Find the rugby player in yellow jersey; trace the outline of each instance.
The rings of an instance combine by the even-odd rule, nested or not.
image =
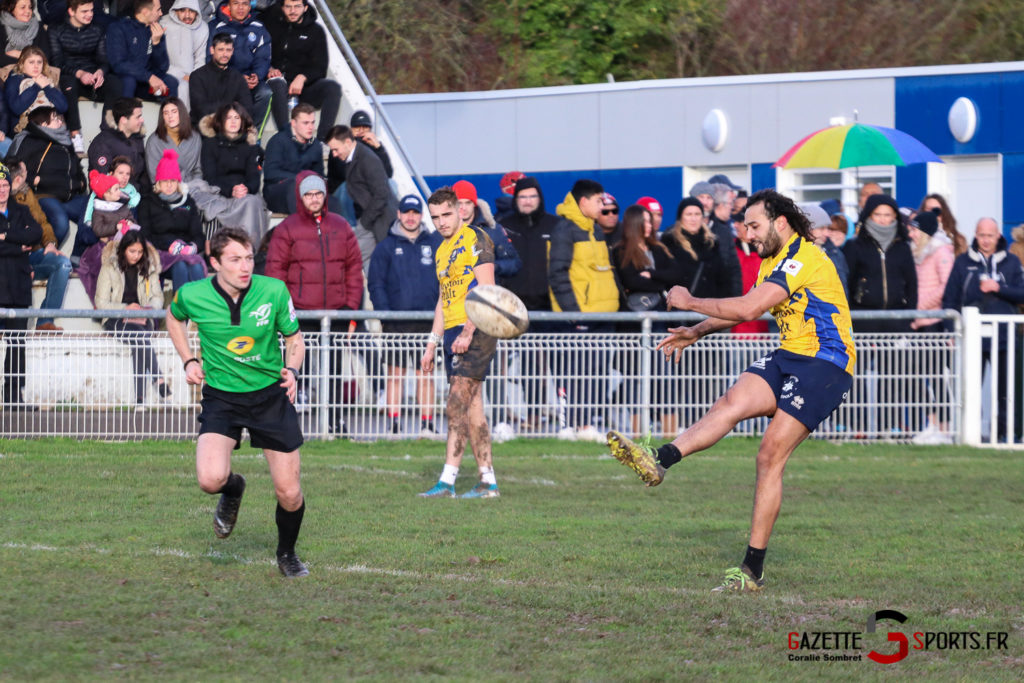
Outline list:
[[[431,218],[444,240],[435,253],[435,262],[440,288],[431,334],[421,361],[422,372],[432,372],[438,343],[443,342],[445,366],[450,385],[447,406],[448,430],[445,464],[438,482],[429,490],[418,495],[427,498],[456,498],[454,485],[467,442],[471,445],[479,469],[480,481],[461,498],[497,498],[499,494],[492,463],[490,435],[483,408],[482,385],[496,349],[496,340],[476,328],[464,312],[467,292],[478,285],[494,284],[494,247],[489,237],[479,229],[465,224],[459,219],[456,193],[447,187],[435,191],[427,201]]]
[[[762,190],[748,199],[743,228],[762,260],[756,284],[745,296],[721,299],[695,298],[685,287],[673,287],[668,294],[668,307],[710,316],[694,326],[673,328],[657,347],[678,362],[683,350],[706,335],[758,317],[770,310],[780,327],[780,348],[753,363],[699,421],[690,426],[672,442],[656,448],[636,444],[617,432],[608,432],[608,442],[614,457],[633,469],[649,487],[661,484],[667,469],[685,457],[714,445],[744,419],[767,416],[772,418],[763,436],[756,458],[757,477],[749,543],[742,565],[727,571],[725,581],[714,591],[758,591],[764,586],[763,561],[769,539],[781,505],[783,472],[788,459],[798,445],[849,396],[855,357],[849,309],[842,285],[830,259],[812,242],[809,220],[790,199],[772,190]]]

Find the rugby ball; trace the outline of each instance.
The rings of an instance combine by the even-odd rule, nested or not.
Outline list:
[[[529,326],[528,312],[522,300],[509,290],[497,285],[479,285],[469,291],[466,298],[465,307],[468,318],[484,333],[496,338],[509,339],[515,338],[525,333]]]

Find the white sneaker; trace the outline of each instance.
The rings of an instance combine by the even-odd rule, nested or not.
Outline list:
[[[435,440],[439,438],[439,436],[434,430],[425,427],[420,430],[418,435],[420,439],[429,440]]]
[[[588,425],[581,428],[576,431],[576,439],[580,441],[586,441],[604,443],[605,441],[605,435],[601,433],[593,426]]]
[[[930,423],[927,427],[912,438],[911,443],[915,445],[948,445],[953,443],[953,439],[950,435],[942,433],[934,424]]]
[[[575,441],[577,436],[576,432],[573,428],[569,427],[563,427],[557,434],[557,439],[565,441]]]
[[[72,144],[75,152],[78,156],[84,156],[86,152],[84,143],[84,139],[81,133],[77,133],[71,137]]]
[[[491,437],[493,443],[503,443],[516,437],[512,426],[505,422],[498,423],[493,429]]]

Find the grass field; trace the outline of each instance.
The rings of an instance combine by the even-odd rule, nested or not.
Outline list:
[[[98,444],[61,440],[0,443],[0,679],[399,679],[427,676],[472,680],[841,679],[1020,680],[1024,659],[1024,455],[962,448],[805,443],[788,465],[783,508],[766,561],[767,591],[754,595],[711,595],[708,591],[745,548],[752,494],[754,440],[732,439],[673,468],[662,487],[646,489],[598,445],[545,441],[498,444],[495,460],[503,497],[487,501],[419,500],[414,495],[432,485],[442,465],[441,444],[420,442],[384,444],[311,443],[303,450],[303,480],[308,506],[298,550],[312,572],[308,579],[284,581],[274,565],[273,498],[265,463],[254,450],[238,451],[233,467],[250,481],[237,528],[226,542],[214,539],[210,521],[215,501],[194,484],[193,443]],[[965,632],[1007,632],[1006,649],[915,650],[895,665],[866,660],[868,651],[896,652],[885,633],[898,630],[904,634]],[[860,632],[859,648],[789,650],[788,633]],[[868,615],[887,607],[907,615],[907,623],[880,622],[877,634],[863,634]],[[861,655],[862,661],[790,661],[789,656],[837,654]],[[472,464],[457,484],[460,492],[473,484]]]

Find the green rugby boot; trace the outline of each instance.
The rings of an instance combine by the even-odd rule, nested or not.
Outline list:
[[[647,444],[638,444],[617,431],[608,431],[607,436],[607,441],[611,454],[619,461],[633,470],[648,487],[656,486],[663,481],[666,470],[656,460],[657,451],[651,446]]]
[[[754,592],[762,590],[765,585],[764,573],[760,578],[755,578],[749,568],[745,565],[728,569],[723,583],[712,589],[712,592]]]

